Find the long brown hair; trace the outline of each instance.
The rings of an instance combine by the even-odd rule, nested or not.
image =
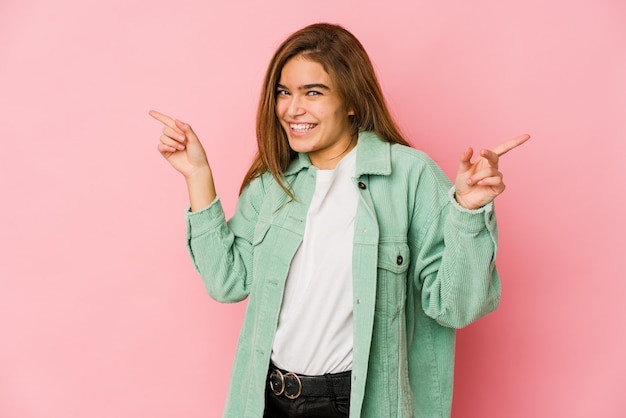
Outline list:
[[[391,143],[408,144],[401,134],[388,109],[373,67],[365,49],[355,36],[341,26],[324,23],[318,23],[306,27],[294,33],[280,45],[269,64],[265,77],[257,113],[257,134],[258,152],[242,183],[240,193],[248,182],[268,171],[292,199],[294,194],[283,183],[283,173],[297,154],[289,146],[286,134],[280,123],[276,114],[276,90],[284,65],[295,56],[303,56],[307,59],[321,64],[333,81],[346,107],[353,110],[352,125],[354,132],[365,131],[373,131],[383,140]]]

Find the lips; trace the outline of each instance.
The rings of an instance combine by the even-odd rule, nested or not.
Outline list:
[[[304,133],[311,130],[317,126],[317,124],[301,123],[290,123],[289,126],[291,130],[297,133]]]

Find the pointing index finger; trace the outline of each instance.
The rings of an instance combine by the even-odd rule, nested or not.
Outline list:
[[[499,156],[503,155],[509,151],[521,145],[529,139],[531,135],[525,134],[509,140],[503,143],[491,150]]]
[[[165,125],[177,131],[181,130],[176,126],[175,120],[168,116],[154,110],[150,110],[149,113],[150,116],[159,121]]]

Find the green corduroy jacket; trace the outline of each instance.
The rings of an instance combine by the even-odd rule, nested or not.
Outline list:
[[[450,417],[454,364],[455,330],[494,310],[499,303],[500,283],[495,266],[497,231],[493,203],[472,212],[463,208],[453,199],[454,190],[444,173],[426,154],[409,147],[383,142],[373,132],[362,132],[358,138],[354,184],[359,195],[353,247],[353,290],[354,342],[350,417],[392,418],[401,417]],[[305,154],[300,154],[286,170],[284,177],[295,193],[296,200],[291,200],[268,173],[250,182],[241,194],[234,216],[227,222],[219,198],[203,210],[187,214],[187,238],[189,253],[211,297],[222,302],[236,302],[249,298],[235,359],[224,417],[259,418],[263,416],[265,382],[286,279],[291,261],[303,238],[308,206],[315,188],[316,169]]]

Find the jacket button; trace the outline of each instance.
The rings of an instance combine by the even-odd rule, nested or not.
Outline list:
[[[360,182],[358,184],[359,188],[364,190],[368,187],[364,184],[366,183]]]
[[[398,265],[402,265],[403,261],[403,258],[400,254],[397,258],[397,263]]]

